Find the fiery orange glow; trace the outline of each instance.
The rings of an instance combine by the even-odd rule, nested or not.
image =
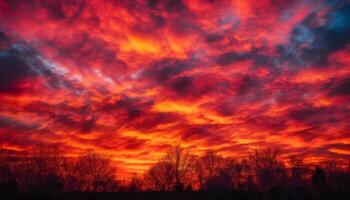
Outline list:
[[[58,145],[70,155],[75,155],[89,149],[112,155],[121,176],[127,176],[134,172],[141,173],[158,160],[170,145],[180,143],[194,153],[199,154],[210,148],[218,151],[224,155],[236,155],[260,147],[278,147],[288,155],[301,155],[311,162],[328,158],[349,159],[350,139],[350,74],[349,5],[342,3],[333,4],[328,1],[274,1],[270,0],[228,1],[136,1],[75,1],[68,3],[64,1],[0,1],[0,145],[15,150],[24,151],[39,143]]]

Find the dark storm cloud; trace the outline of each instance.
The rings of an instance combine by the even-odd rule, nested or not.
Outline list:
[[[165,58],[152,64],[149,68],[145,70],[142,74],[143,77],[151,79],[155,81],[156,83],[163,84],[169,80],[173,77],[183,72],[184,71],[189,70],[192,68],[192,64],[187,60],[181,60]]]
[[[338,8],[334,8],[324,17],[325,21],[325,25],[318,25],[319,18],[317,16],[315,12],[306,17],[303,22],[295,27],[291,34],[291,46],[285,48],[290,49],[288,50],[284,49],[286,61],[289,57],[293,63],[291,64],[298,63],[302,65],[309,64],[315,64],[319,66],[327,66],[328,64],[327,56],[332,53],[343,48],[350,43],[350,26],[348,22],[350,19],[350,5],[345,5]],[[301,53],[298,55],[293,56],[295,52]],[[301,59],[296,61],[292,59]]]
[[[28,45],[17,43],[19,44],[13,44],[11,38],[1,31],[0,34],[0,42],[4,44],[7,43],[7,45],[0,46],[0,92],[18,92],[21,90],[18,86],[19,83],[25,79],[37,76],[38,72],[33,69],[34,65],[38,65],[40,68],[43,64],[36,58],[37,52],[27,46]]]
[[[224,53],[215,57],[214,59],[216,63],[222,66],[226,66],[236,62],[248,60],[252,60],[254,63],[254,67],[258,67],[262,65],[267,65],[265,64],[273,65],[272,59],[273,61],[274,59],[261,54],[262,50],[263,52],[264,50],[260,48],[256,48],[254,49],[246,52],[242,51],[243,52],[237,51],[232,51]]]
[[[319,137],[320,135],[319,131],[314,127],[310,127],[312,128],[308,128],[303,130],[293,132],[289,135],[296,136],[297,136],[305,141],[309,142]]]
[[[241,95],[248,93],[253,90],[253,89],[257,87],[261,87],[262,85],[262,83],[256,78],[248,76],[243,76],[239,83],[239,84],[237,92],[240,96]]]
[[[175,92],[179,94],[186,95],[190,92],[190,87],[192,87],[193,83],[193,78],[191,77],[180,77],[174,80],[170,83],[170,86]]]
[[[149,99],[146,99],[134,97],[129,97],[125,95],[123,95],[118,97],[118,99],[116,99],[112,100],[107,98],[106,100],[96,105],[96,112],[106,113],[107,112],[111,115],[115,117],[117,121],[123,124],[124,123],[133,123],[140,118],[141,118],[150,110],[152,105],[153,105],[153,101]]]
[[[220,41],[225,38],[223,35],[217,34],[209,34],[205,36],[206,43],[207,41],[209,44],[214,43]]]
[[[183,1],[181,0],[168,0],[164,1],[160,0],[148,0],[147,6],[152,9],[165,9],[167,12],[172,13],[176,13],[186,11],[187,9]]]
[[[12,49],[0,50],[0,92],[18,92],[21,90],[18,86],[19,83],[26,78],[30,78],[38,75],[36,71],[35,72],[27,61],[25,57],[31,56],[32,52],[22,52],[15,48],[10,48]]]
[[[79,32],[74,35],[75,40],[69,41],[69,42],[60,38],[56,38],[50,41],[48,41],[48,45],[56,51],[59,58],[63,60],[73,60],[80,69],[81,71],[90,72],[89,70],[100,68],[102,73],[106,76],[112,78],[113,80],[119,78],[121,73],[125,71],[128,67],[125,62],[117,58],[117,54],[116,51],[108,47],[108,43],[102,40],[97,39],[93,37],[87,32]]]
[[[96,124],[97,118],[96,116],[92,116],[88,117],[86,116],[77,118],[76,116],[68,114],[52,114],[54,113],[50,114],[50,119],[53,120],[56,126],[61,125],[61,127],[59,128],[65,129],[65,128],[70,131],[75,130],[80,130],[78,131],[84,134],[89,133],[95,128],[97,128]]]
[[[305,122],[311,118],[313,118],[317,117],[325,112],[327,112],[327,110],[323,108],[317,108],[306,106],[308,107],[297,108],[293,110],[290,111],[290,117],[295,120],[302,122]]]
[[[37,9],[46,10],[47,16],[49,18],[52,20],[56,20],[73,19],[79,17],[84,8],[86,2],[78,0],[68,1],[32,1],[10,0],[5,0],[7,4],[12,11],[14,11],[19,8],[25,8],[28,10],[33,10]]]
[[[350,77],[347,77],[343,79],[334,83],[333,88],[332,86],[330,93],[329,91],[329,95],[334,96],[350,96]]]
[[[5,127],[9,129],[18,131],[33,130],[37,129],[39,126],[39,124],[29,124],[24,122],[9,118],[10,117],[2,116],[0,114],[0,128],[1,128]]]
[[[7,36],[5,32],[0,29],[0,50],[2,50],[6,48],[8,48],[9,44],[10,46],[11,40],[8,36]]]
[[[115,109],[119,110],[123,110],[126,111],[127,114],[129,119],[133,119],[142,116],[153,104],[153,102],[151,101],[143,101],[142,99],[138,98],[131,98],[127,96],[123,96],[121,99],[115,102]]]
[[[193,14],[187,7],[185,2],[181,0],[170,0],[164,1],[156,0],[148,1],[148,7],[153,11],[159,13],[163,13],[162,24],[166,24],[171,31],[177,35],[186,35],[194,32],[198,33],[202,32],[200,26],[197,24]]]
[[[216,104],[214,109],[221,115],[225,116],[229,116],[234,114],[236,110],[236,106],[229,102],[225,101],[221,102],[220,101],[217,105]]]
[[[70,59],[76,62],[81,66],[81,70],[87,70],[86,66],[101,66],[105,67],[101,70],[108,76],[112,76],[113,72],[124,71],[127,67],[126,63],[121,60],[117,58],[117,54],[116,51],[108,47],[108,43],[99,39],[91,37],[89,33],[85,32],[79,32],[74,35],[75,40],[67,42],[65,40],[61,40],[61,38],[57,38],[48,42],[48,44],[57,51],[59,57],[63,59]]]
[[[51,88],[55,88],[66,87],[74,88],[70,82],[66,80],[60,75],[54,72],[50,66],[51,63],[44,60],[39,52],[28,44],[22,41],[15,41],[7,36],[2,38],[10,43],[4,47],[0,47],[0,92],[16,94],[27,91],[32,91],[32,88],[25,87],[20,84],[23,82],[31,82],[33,83],[35,79],[40,77],[45,78],[48,84]]]
[[[94,56],[94,62],[99,61],[99,60],[104,63],[110,63],[115,60],[116,52],[107,48],[108,44],[104,41],[92,38],[89,33],[85,32],[81,32],[74,35],[75,40],[68,43],[61,43],[59,39],[56,42],[55,40],[51,41],[52,45],[58,48],[58,52],[63,56],[67,56],[71,57],[75,60],[82,62],[87,62],[91,61],[91,56]],[[86,57],[86,60],[82,59]]]
[[[252,58],[252,54],[251,53],[239,52],[229,52],[218,56],[216,59],[216,63],[223,66],[228,65],[236,61],[240,61],[250,59]]]
[[[73,0],[75,1],[42,1],[40,2],[42,7],[47,8],[51,16],[54,20],[73,19],[79,17],[85,7],[86,2],[78,0]]]
[[[311,127],[316,128],[319,130],[324,130],[328,128],[326,127],[340,125],[343,121],[345,119],[349,117],[350,117],[349,111],[347,108],[343,108],[338,106],[316,107],[313,107],[309,105],[304,105],[306,106],[299,107],[292,109],[290,109],[289,114],[290,118],[300,123],[308,125]]]

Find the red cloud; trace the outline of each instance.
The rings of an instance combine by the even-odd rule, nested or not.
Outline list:
[[[287,153],[321,158],[332,157],[344,158],[348,153],[350,127],[347,122],[349,118],[349,37],[350,29],[346,20],[349,16],[349,6],[344,3],[335,6],[322,1],[310,3],[299,1],[223,1],[141,1],[135,5],[128,1],[109,2],[93,1],[76,1],[70,4],[59,1],[1,1],[0,9],[0,145],[19,150],[24,150],[38,142],[62,145],[73,155],[88,149],[92,149],[113,155],[116,162],[121,164],[122,172],[142,171],[159,158],[166,147],[180,141],[195,152],[200,152],[209,147],[220,151],[225,154],[239,154],[253,148],[264,146],[282,147]]]

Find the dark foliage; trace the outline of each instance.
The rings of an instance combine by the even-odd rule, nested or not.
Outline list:
[[[206,199],[210,200],[217,199],[260,199],[264,200],[271,199],[302,200],[313,199],[321,200],[336,199],[345,199],[350,196],[350,181],[349,164],[345,164],[338,160],[329,160],[314,166],[304,163],[302,159],[295,156],[290,157],[287,164],[280,159],[280,151],[273,149],[257,149],[240,158],[224,157],[213,151],[208,151],[201,156],[193,156],[185,149],[178,145],[171,148],[162,159],[151,167],[142,177],[134,174],[130,180],[122,182],[115,177],[115,169],[112,164],[110,157],[93,152],[88,152],[76,158],[65,157],[58,148],[39,145],[25,155],[5,150],[0,150],[0,199],[7,199],[132,199]]]

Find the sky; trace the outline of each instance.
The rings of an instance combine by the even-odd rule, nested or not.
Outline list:
[[[246,0],[242,1],[210,0],[177,1],[173,0],[139,0],[43,1],[0,0],[0,147],[23,152],[38,144],[58,146],[69,156],[76,156],[88,150],[92,150],[111,155],[121,176],[134,172],[141,173],[158,160],[171,145],[180,144],[198,156],[208,149],[217,151],[226,156],[240,156],[255,148],[280,148],[284,154],[304,157],[307,162],[316,162],[326,159],[349,159],[350,152],[350,1],[312,0],[307,1],[287,0]]]

